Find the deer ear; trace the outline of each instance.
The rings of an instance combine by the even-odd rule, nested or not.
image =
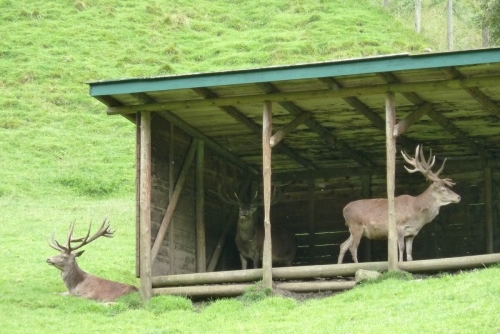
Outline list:
[[[81,256],[84,252],[84,250],[81,251],[76,253],[75,252],[75,257],[77,257]]]

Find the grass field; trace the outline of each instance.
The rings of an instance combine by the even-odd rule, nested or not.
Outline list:
[[[0,0],[0,211],[1,223],[0,331],[7,333],[108,333],[269,333],[500,333],[499,300],[500,296],[499,267],[423,280],[404,281],[393,279],[363,286],[333,297],[303,302],[275,297],[248,302],[253,298],[218,300],[195,306],[185,298],[160,296],[143,305],[136,293],[111,306],[60,295],[65,289],[58,271],[44,261],[56,252],[48,246],[46,239],[54,230],[59,238],[64,238],[69,223],[77,219],[77,234],[84,233],[90,221],[98,224],[107,215],[116,231],[115,238],[95,241],[79,260],[80,267],[92,273],[110,279],[138,285],[135,273],[134,125],[123,118],[106,116],[103,105],[88,96],[87,81],[104,79],[211,71],[348,58],[407,52],[418,53],[429,47],[439,51],[439,42],[425,35],[415,35],[404,13],[396,19],[375,0],[289,1],[279,0],[238,2],[223,0],[206,1],[72,0],[66,1]]]

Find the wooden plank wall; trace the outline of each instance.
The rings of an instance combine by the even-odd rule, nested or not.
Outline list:
[[[343,207],[351,201],[362,198],[362,192],[361,181],[353,177],[351,187],[346,186],[345,181],[339,180],[339,190],[324,191],[316,186],[322,182],[316,179],[315,204],[315,232],[312,236],[307,224],[308,212],[308,205],[306,200],[298,200],[304,197],[307,190],[307,181],[297,182],[287,187],[287,196],[279,203],[275,204],[272,210],[272,224],[290,228],[296,235],[299,241],[299,249],[294,265],[332,264],[337,262],[340,244],[348,238],[349,234],[342,213]],[[486,215],[482,182],[462,180],[452,189],[462,196],[461,202],[442,207],[438,216],[430,223],[423,227],[413,244],[413,253],[414,259],[430,259],[471,255],[485,254],[486,231],[485,222]],[[396,191],[396,195],[405,194],[418,195],[426,189],[427,185],[422,179],[417,182],[410,177],[405,180],[399,180]],[[497,203],[494,207],[494,252],[500,250],[500,228],[499,224],[500,194],[497,187],[492,202]],[[387,261],[387,240],[376,240],[371,242],[371,261]],[[379,186],[380,181],[374,180],[372,187],[372,197],[385,197],[385,189]],[[366,261],[364,250],[368,240],[363,239],[358,251],[359,261]],[[311,249],[309,242],[312,237],[315,241],[315,247]],[[352,262],[351,255],[347,254],[344,262]]]
[[[195,163],[189,169],[186,182],[174,214],[173,221],[161,246],[156,260],[153,266],[153,276],[189,273],[196,273],[196,204]],[[171,143],[171,128],[169,123],[164,119],[153,114],[152,125],[152,240],[154,241],[169,202],[170,173],[173,172],[174,180],[172,187],[174,187],[192,138],[174,126],[173,143]],[[206,261],[209,262],[225,223],[231,210],[237,210],[223,204],[214,193],[218,188],[219,183],[223,182],[224,191],[233,191],[238,188],[240,181],[244,179],[244,175],[239,168],[225,161],[205,146],[205,166],[204,170],[205,190],[205,207],[204,211],[206,238]],[[230,234],[225,245],[228,253],[223,252],[216,270],[224,270],[235,267],[237,258],[237,251],[234,242],[234,234]],[[169,151],[173,147],[173,154]]]

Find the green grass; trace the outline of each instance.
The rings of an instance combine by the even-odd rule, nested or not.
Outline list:
[[[106,278],[136,285],[135,270],[135,127],[122,117],[108,117],[102,104],[89,97],[87,81],[105,79],[212,71],[329,60],[407,52],[418,53],[428,47],[439,50],[439,43],[429,34],[415,35],[408,19],[395,20],[391,13],[372,0],[332,0],[206,1],[72,0],[66,1],[0,0],[0,206],[1,228],[0,325],[5,333],[98,333],[113,332],[136,333],[232,333],[237,332],[276,333],[378,333],[397,332],[420,333],[500,333],[498,301],[500,295],[497,268],[421,281],[402,281],[388,278],[333,297],[301,303],[290,299],[266,296],[265,291],[251,291],[242,298],[219,300],[195,306],[188,300],[180,297],[160,296],[143,305],[136,293],[108,306],[91,301],[60,295],[65,289],[58,271],[44,262],[54,253],[45,240],[54,231],[62,239],[70,222],[77,220],[76,234],[83,234],[90,221],[97,223],[107,216],[117,230],[115,238],[95,241],[78,261],[83,269]]]

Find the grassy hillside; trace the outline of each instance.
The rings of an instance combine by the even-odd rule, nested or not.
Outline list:
[[[201,0],[146,1],[142,0],[29,0],[0,0],[0,198],[2,274],[0,278],[0,322],[4,331],[9,333],[42,332],[108,332],[112,328],[121,332],[167,333],[198,332],[297,332],[297,328],[310,332],[375,332],[397,331],[410,317],[419,323],[413,332],[475,332],[499,330],[498,310],[487,306],[499,297],[498,285],[490,284],[498,268],[429,285],[389,283],[386,288],[369,287],[347,293],[340,299],[333,298],[301,305],[286,299],[269,299],[248,308],[233,300],[216,302],[201,313],[194,312],[190,303],[183,299],[155,298],[147,307],[139,307],[137,296],[108,308],[89,301],[58,296],[64,287],[56,269],[48,266],[44,260],[55,252],[47,246],[46,239],[54,229],[62,238],[70,221],[78,220],[77,235],[84,232],[89,221],[97,222],[108,216],[117,231],[115,239],[97,240],[78,261],[84,269],[106,278],[137,284],[134,272],[135,231],[134,222],[134,125],[122,117],[106,117],[103,105],[89,97],[86,82],[92,80],[222,70],[408,52],[417,53],[428,47],[437,49],[422,36],[413,34],[411,25],[394,19],[388,11],[368,0],[249,1]],[[474,324],[464,331],[458,330],[467,324],[464,311]],[[468,292],[461,290],[461,286],[472,286],[471,281],[481,282]],[[419,298],[427,291],[432,291],[432,302]],[[458,320],[458,327],[442,327]],[[386,293],[367,298],[379,290]],[[381,298],[390,308],[381,308]]]
[[[105,116],[104,107],[88,96],[86,81],[115,78],[220,70],[406,52],[419,52],[429,45],[424,40],[399,23],[387,24],[392,17],[379,6],[374,7],[367,1],[285,1],[281,0],[241,2],[227,1],[171,1],[167,6],[158,1],[119,0],[59,1],[19,1],[1,0],[0,5],[0,74],[0,111],[0,150],[2,154],[0,165],[4,180],[0,185],[0,195],[44,196],[56,194],[99,197],[131,194],[133,185],[133,125],[124,119]]]

